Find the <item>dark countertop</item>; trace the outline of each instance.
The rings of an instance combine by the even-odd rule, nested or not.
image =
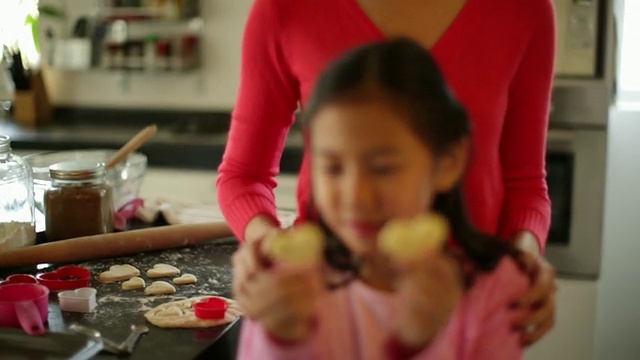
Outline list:
[[[139,150],[147,155],[150,166],[202,169],[215,170],[221,161],[227,139],[227,133],[229,125],[229,113],[203,113],[135,110],[91,109],[57,109],[55,117],[49,124],[36,127],[28,127],[20,126],[13,122],[0,122],[0,134],[10,135],[13,149],[18,150],[51,151],[77,149],[118,149],[145,126],[154,123],[158,125],[158,131],[155,136]],[[281,161],[281,172],[286,173],[297,173],[302,159],[302,136],[298,128],[294,127],[289,136]]]
[[[97,300],[98,304],[95,312],[88,314],[61,312],[54,292],[50,297],[48,330],[56,332],[64,332],[71,323],[77,323],[95,328],[108,338],[118,343],[124,340],[128,334],[129,326],[134,323],[148,324],[150,331],[140,339],[130,359],[227,359],[235,359],[240,320],[229,325],[203,329],[162,329],[147,323],[144,317],[145,311],[165,302],[194,296],[211,295],[231,296],[231,256],[237,247],[237,242],[233,237],[192,246],[107,259],[89,261],[71,264],[82,266],[90,270],[92,274],[91,286],[98,290]],[[149,279],[146,275],[146,270],[158,263],[167,263],[177,266],[184,273],[192,273],[199,279],[195,285],[176,286],[177,293],[169,296],[146,296],[142,290],[122,291],[119,283],[103,284],[96,280],[98,274],[117,264],[132,264],[139,269],[148,286],[154,280],[168,280],[166,279]],[[115,359],[119,357],[102,352],[95,359]],[[49,268],[37,270],[39,272],[51,271],[62,265],[58,264]],[[20,269],[21,272],[34,273],[35,269],[31,272]]]

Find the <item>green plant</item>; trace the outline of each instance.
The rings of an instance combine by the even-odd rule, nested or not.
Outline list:
[[[40,52],[39,29],[39,16],[45,16],[60,19],[66,19],[66,15],[64,11],[54,6],[48,5],[38,6],[38,17],[31,14],[28,14],[25,20],[25,25],[30,26],[32,34],[35,47],[38,52]]]
[[[38,35],[40,30],[40,19],[47,17],[58,19],[66,19],[65,4],[64,0],[59,7],[57,6],[45,5],[39,6],[39,0],[0,0],[2,4],[0,7],[0,49],[3,49],[0,55],[0,59],[4,53],[5,57],[18,53],[20,53],[24,64],[29,68],[33,67],[37,68],[40,63],[40,44]]]

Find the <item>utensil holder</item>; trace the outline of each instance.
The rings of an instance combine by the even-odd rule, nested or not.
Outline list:
[[[52,109],[41,72],[37,72],[30,77],[31,89],[27,90],[18,90],[15,94],[15,100],[13,106],[15,122],[20,125],[32,127],[45,124],[51,120],[52,114]]]

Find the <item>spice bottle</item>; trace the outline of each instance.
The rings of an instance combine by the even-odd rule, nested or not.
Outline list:
[[[52,182],[51,187],[45,192],[44,199],[46,230],[46,236],[48,240],[58,240],[105,233],[113,231],[114,223],[113,190],[105,181],[106,170],[102,164],[98,163],[74,161],[60,163],[50,166],[49,171]]]
[[[158,36],[154,34],[150,34],[145,38],[144,47],[144,65],[145,69],[149,71],[153,71],[157,69],[157,64],[156,57],[157,59],[156,48],[156,44],[158,40]]]
[[[19,157],[11,153],[10,137],[0,134],[0,252],[16,248],[33,245],[36,237],[34,215],[34,201],[32,176],[29,166]]]
[[[161,70],[171,70],[171,45],[169,41],[165,39],[159,39],[156,43],[156,69]]]

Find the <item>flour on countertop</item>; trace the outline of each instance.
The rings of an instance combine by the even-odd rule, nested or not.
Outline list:
[[[72,318],[81,317],[80,322],[89,324],[107,333],[128,328],[128,324],[138,322],[145,323],[144,313],[149,310],[163,303],[199,296],[216,295],[230,297],[231,290],[232,272],[230,256],[238,246],[235,242],[213,242],[193,246],[108,259],[87,261],[76,265],[87,268],[92,274],[91,286],[98,291],[96,299],[98,304],[94,313],[80,315],[76,314],[66,314]],[[111,283],[102,283],[97,280],[97,276],[103,271],[108,270],[110,266],[117,264],[131,264],[141,271],[141,277],[149,284],[155,280],[171,281],[172,277],[150,279],[145,273],[157,263],[165,263],[178,267],[184,273],[190,273],[203,280],[195,284],[176,286],[177,293],[170,295],[145,295],[144,289],[122,290],[121,285],[122,281]]]

